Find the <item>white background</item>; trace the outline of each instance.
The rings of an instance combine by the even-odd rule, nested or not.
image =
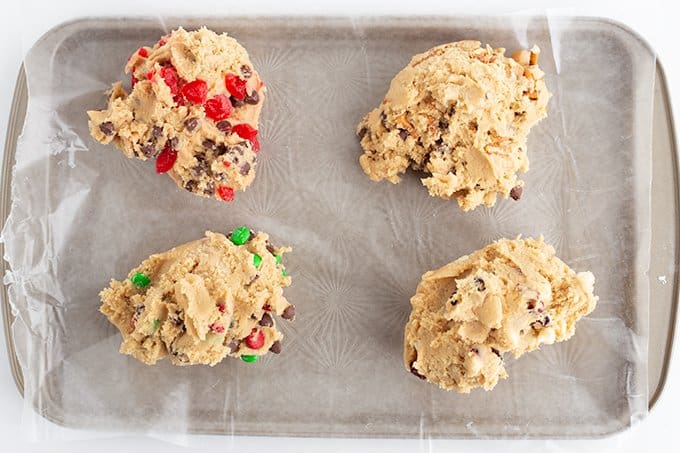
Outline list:
[[[549,12],[606,16],[626,23],[647,39],[656,50],[666,69],[675,112],[680,111],[680,27],[678,20],[680,10],[670,1],[567,1],[458,1],[454,2],[415,0],[400,3],[396,0],[376,2],[349,0],[324,3],[320,1],[210,1],[107,1],[88,0],[70,1],[44,1],[10,0],[2,5],[0,19],[0,144],[4,144],[6,126],[16,77],[23,53],[32,42],[52,26],[70,18],[108,14],[126,15],[189,15],[308,14],[313,15],[334,14],[347,15],[388,14],[392,15],[474,13],[532,13]],[[151,438],[97,434],[95,438],[82,440],[84,434],[55,429],[58,439],[47,442],[29,442],[21,427],[23,402],[16,388],[9,369],[4,338],[0,334],[0,436],[4,451],[21,452],[127,452],[180,451],[199,448],[204,451],[243,451],[262,452],[268,450],[280,452],[359,451],[411,452],[416,451],[498,451],[506,452],[514,450],[600,452],[614,451],[631,452],[650,450],[680,452],[680,442],[671,430],[680,428],[677,413],[680,407],[680,347],[674,351],[666,387],[656,406],[647,419],[627,432],[608,439],[589,441],[459,441],[303,439],[231,438],[204,436],[181,437],[172,439],[172,443]]]

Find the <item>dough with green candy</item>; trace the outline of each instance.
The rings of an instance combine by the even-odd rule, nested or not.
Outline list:
[[[289,303],[283,295],[283,288],[290,285],[291,277],[287,275],[281,261],[282,255],[292,249],[285,247],[275,247],[269,242],[267,233],[255,233],[244,227],[236,228],[229,236],[208,231],[203,238],[151,256],[130,272],[127,279],[122,281],[112,280],[109,287],[100,292],[102,303],[100,310],[119,330],[124,338],[119,350],[151,366],[168,355],[174,365],[206,364],[213,366],[226,357],[241,357],[243,361],[252,362],[269,351],[279,354],[283,335],[276,327],[275,314],[291,321],[295,315],[295,307]]]
[[[405,329],[404,360],[406,368],[415,375],[448,390],[466,393],[476,387],[492,390],[499,380],[508,376],[504,366],[503,354],[509,352],[518,357],[541,346],[567,340],[575,334],[576,321],[592,312],[598,299],[593,293],[594,277],[590,272],[575,272],[555,256],[555,250],[540,239],[502,239],[471,254],[460,258],[436,270],[425,273],[411,301],[412,311]]]
[[[538,66],[538,48],[516,52],[512,58],[505,57],[503,48],[482,47],[478,41],[461,41],[435,47],[422,54],[415,55],[407,66],[394,77],[381,105],[368,113],[356,128],[364,153],[359,160],[365,173],[374,181],[386,180],[398,184],[401,175],[409,168],[426,173],[421,180],[432,196],[456,200],[463,210],[468,211],[480,205],[493,206],[498,196],[520,199],[523,184],[516,173],[528,171],[527,142],[528,131],[545,116],[550,95],[544,81],[544,74]]]

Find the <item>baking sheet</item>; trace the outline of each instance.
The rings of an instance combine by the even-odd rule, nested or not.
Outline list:
[[[596,436],[620,430],[646,414],[650,208],[651,100],[655,65],[653,54],[628,31],[604,22],[538,17],[507,18],[335,19],[278,19],[165,21],[166,27],[207,25],[218,31],[227,30],[245,45],[271,91],[263,115],[259,176],[251,189],[230,205],[190,197],[146,165],[124,159],[116,150],[96,144],[88,137],[84,110],[104,103],[101,91],[122,76],[121,66],[131,51],[168,30],[155,21],[84,20],[60,28],[33,49],[26,62],[31,98],[25,132],[18,148],[11,217],[3,235],[10,264],[11,301],[19,317],[13,330],[26,381],[26,401],[45,415],[69,426],[143,431],[216,432],[231,434],[459,437],[484,436]],[[454,204],[430,198],[413,174],[398,186],[370,183],[356,163],[360,151],[351,130],[362,115],[380,101],[391,78],[413,55],[438,43],[471,37],[513,50],[536,43],[542,48],[541,63],[553,94],[549,118],[533,129],[528,148],[533,169],[524,177],[527,189],[521,203],[503,200],[495,207],[462,214]],[[119,278],[146,256],[201,235],[204,229],[226,231],[244,222],[296,248],[287,265],[295,282],[286,294],[298,307],[298,320],[285,331],[284,353],[251,366],[233,361],[211,368],[147,367],[117,353],[119,336],[98,312],[97,292],[113,276]],[[569,342],[545,348],[509,365],[510,377],[491,392],[460,395],[442,392],[409,376],[401,366],[401,337],[412,294],[421,274],[498,237],[543,233],[572,268],[594,271],[600,304]]]

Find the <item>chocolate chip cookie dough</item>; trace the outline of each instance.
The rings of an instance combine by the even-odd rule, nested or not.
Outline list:
[[[405,330],[404,359],[406,368],[418,377],[438,385],[443,389],[466,393],[477,386],[491,391],[500,379],[507,377],[502,354],[509,352],[518,357],[545,344],[568,340],[574,335],[576,322],[594,310],[598,298],[593,295],[594,277],[590,272],[575,272],[555,256],[555,250],[540,239],[513,239],[503,239],[448,264],[437,270],[425,273],[411,301],[412,311]]]
[[[546,108],[550,95],[544,82],[544,73],[537,67],[539,48],[517,52],[510,58],[504,57],[504,48],[481,47],[478,41],[463,41],[439,46],[414,56],[407,67],[397,74],[380,106],[367,114],[356,128],[364,153],[360,158],[360,164],[367,175],[374,181],[387,180],[396,184],[408,167],[428,174],[421,180],[432,196],[457,200],[463,210],[468,211],[482,204],[492,207],[498,195],[517,199],[521,196],[523,183],[517,176],[517,172],[525,172],[529,166],[526,143],[530,128],[546,116]]]
[[[151,365],[168,355],[174,365],[207,364],[213,366],[227,356],[240,358],[246,362],[253,362],[269,351],[278,354],[281,350],[282,334],[276,328],[275,314],[291,321],[295,315],[295,308],[283,297],[283,287],[290,285],[291,281],[282,264],[282,255],[291,249],[286,247],[275,247],[269,243],[267,234],[260,232],[256,234],[243,226],[234,230],[228,237],[220,233],[206,232],[205,238],[179,246],[163,253],[152,255],[129,273],[125,281],[112,280],[109,287],[100,292],[102,303],[100,310],[121,332],[123,341],[119,351]]]
[[[181,187],[197,195],[229,201],[233,200],[235,191],[246,189],[255,178],[256,154],[259,150],[258,133],[258,120],[266,91],[245,50],[236,40],[224,34],[219,35],[205,28],[188,32],[180,27],[150,47],[140,47],[130,58],[125,67],[126,73],[131,73],[131,92],[127,92],[120,81],[111,88],[107,109],[88,111],[90,132],[94,139],[103,144],[114,143],[128,158],[155,159],[157,173],[166,173]]]

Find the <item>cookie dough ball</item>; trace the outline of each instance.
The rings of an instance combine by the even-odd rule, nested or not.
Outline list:
[[[109,287],[100,292],[102,303],[100,310],[119,330],[124,338],[119,352],[131,355],[150,366],[168,355],[174,365],[207,364],[213,366],[227,356],[238,357],[247,362],[252,362],[269,351],[279,354],[283,334],[276,329],[275,314],[291,321],[295,315],[295,307],[287,302],[283,295],[283,287],[290,285],[291,280],[281,263],[281,256],[291,248],[271,246],[265,233],[255,233],[241,226],[228,236],[206,231],[205,238],[179,246],[163,253],[152,255],[130,273],[125,281],[112,280]]]
[[[256,156],[260,146],[257,137],[258,121],[265,94],[265,87],[254,68],[245,49],[234,39],[224,34],[219,35],[205,28],[189,32],[179,28],[163,38],[151,47],[140,47],[129,59],[125,68],[126,73],[131,73],[131,93],[126,92],[121,82],[115,83],[111,89],[107,109],[88,112],[91,135],[100,143],[107,144],[112,142],[129,158],[156,159],[156,172],[167,174],[181,187],[197,195],[231,201],[235,191],[246,189],[255,178]]]
[[[408,167],[428,174],[421,180],[432,196],[457,200],[463,210],[468,211],[482,204],[492,207],[498,195],[520,199],[523,182],[517,178],[517,173],[526,171],[529,165],[526,148],[527,136],[531,127],[546,116],[546,108],[550,95],[544,82],[544,74],[537,65],[539,48],[517,52],[510,58],[504,57],[504,48],[481,47],[478,41],[463,41],[439,46],[413,57],[409,65],[397,74],[380,106],[367,114],[357,127],[364,153],[360,158],[360,164],[367,175],[374,181],[387,180],[396,184]]]
[[[597,297],[593,295],[594,276],[589,272],[576,273],[555,256],[555,250],[540,239],[500,240],[441,268],[425,273],[411,301],[412,311],[405,330],[404,360],[407,369],[415,375],[438,385],[443,389],[466,393],[477,386],[491,391],[500,379],[507,377],[502,355],[510,351],[516,358],[543,345],[566,340],[574,335],[576,322],[595,308]]]

